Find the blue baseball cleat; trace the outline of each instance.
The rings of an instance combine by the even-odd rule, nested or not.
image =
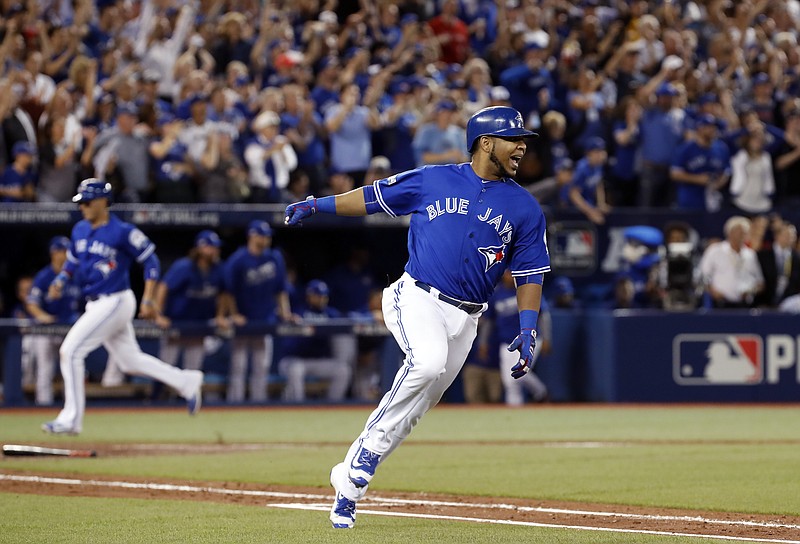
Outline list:
[[[356,486],[361,487],[368,485],[371,480],[380,461],[381,456],[362,447],[352,462],[349,471],[349,478]]]
[[[41,429],[45,432],[50,434],[71,435],[78,435],[80,432],[80,430],[68,425],[61,423],[56,420],[42,424]]]
[[[189,380],[191,385],[188,389],[192,392],[186,397],[187,403],[187,408],[189,415],[196,415],[200,410],[202,403],[202,387],[204,375],[203,372],[195,370],[189,370],[190,375]]]
[[[365,495],[367,488],[363,487],[357,488],[350,480],[347,473],[347,467],[345,463],[340,463],[332,468],[330,475],[330,482],[336,493],[329,518],[334,529],[352,529],[355,523],[356,511],[356,503]]]

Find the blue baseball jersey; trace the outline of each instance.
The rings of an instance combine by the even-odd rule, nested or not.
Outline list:
[[[445,294],[463,301],[482,303],[487,302],[503,272],[509,267],[515,279],[545,273],[551,269],[546,242],[545,218],[538,203],[532,195],[511,179],[483,180],[473,170],[469,163],[462,164],[426,166],[374,182],[375,195],[382,210],[392,216],[411,215],[408,239],[409,259],[405,269],[411,276],[436,288]]]
[[[129,269],[133,261],[143,263],[155,259],[155,246],[144,233],[133,225],[119,219],[110,213],[108,222],[95,228],[86,220],[79,221],[72,229],[72,250],[68,251],[65,270],[69,275],[80,278],[84,296],[94,296],[113,293],[129,289],[130,285]],[[158,279],[159,272],[156,258],[156,266],[146,268],[146,279]]]
[[[206,320],[214,318],[216,314],[216,305],[217,297],[223,288],[223,272],[222,265],[218,263],[213,265],[208,271],[202,271],[190,257],[184,257],[176,261],[165,274],[162,280],[166,285],[168,292],[164,311],[164,315],[173,320]]]
[[[486,314],[487,319],[492,320],[494,324],[492,335],[491,345],[493,348],[501,342],[508,343],[519,334],[520,328],[520,320],[515,288],[506,286],[501,284],[493,294],[489,302],[489,307]],[[540,315],[549,311],[549,306],[544,297],[541,298]]]
[[[304,358],[328,358],[332,357],[331,335],[316,337],[311,341],[305,337],[286,337],[283,344],[286,355]],[[306,308],[300,312],[304,322],[310,324],[323,324],[329,322],[330,319],[342,317],[340,312],[334,308],[327,306],[324,308]]]
[[[285,261],[279,250],[269,248],[259,255],[252,255],[246,247],[241,247],[229,257],[224,266],[224,282],[225,290],[233,295],[239,312],[250,320],[265,320],[271,322],[277,321],[275,296],[280,293],[288,290]]]
[[[37,305],[44,311],[56,317],[58,323],[72,324],[77,318],[81,293],[80,287],[73,281],[67,282],[62,289],[62,296],[57,299],[50,299],[47,295],[49,287],[55,278],[57,274],[49,264],[38,272],[34,278],[32,287],[27,297],[27,302]]]
[[[33,186],[35,179],[32,172],[30,171],[20,174],[13,166],[9,165],[0,177],[0,186],[9,189],[22,189],[26,186]],[[21,200],[15,197],[5,196],[0,199],[1,202],[21,202]]]
[[[572,181],[566,189],[568,194],[569,190],[574,187],[579,189],[582,196],[587,202],[594,206],[597,205],[597,187],[603,182],[603,166],[594,166],[590,164],[587,158],[583,158],[578,161],[576,166]],[[567,201],[570,202],[567,197]]]
[[[689,141],[680,146],[676,152],[671,165],[691,174],[720,174],[728,170],[728,161],[723,144],[713,145],[706,147],[700,146],[697,142]],[[678,183],[676,193],[678,207],[685,209],[705,210],[705,186],[687,183]]]

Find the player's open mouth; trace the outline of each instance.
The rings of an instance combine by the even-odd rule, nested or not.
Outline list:
[[[509,158],[514,168],[517,169],[519,166],[522,156],[520,155],[513,155]]]

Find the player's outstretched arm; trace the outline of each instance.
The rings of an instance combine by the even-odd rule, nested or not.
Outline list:
[[[511,374],[514,379],[519,379],[531,370],[533,365],[533,353],[536,343],[536,332],[542,292],[541,278],[538,277],[530,283],[518,284],[517,289],[517,298],[520,320],[520,333],[511,343],[508,347],[509,352],[520,351],[520,361],[512,367]]]
[[[368,214],[367,209],[364,188],[358,188],[351,191],[337,195],[318,198],[311,196],[302,201],[288,205],[285,214],[285,224],[290,226],[299,225],[302,220],[316,213],[325,213],[344,216],[363,216]]]

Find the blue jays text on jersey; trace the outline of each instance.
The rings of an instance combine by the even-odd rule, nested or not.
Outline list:
[[[286,266],[282,254],[277,249],[268,249],[259,255],[252,255],[245,246],[236,251],[229,257],[224,266],[224,280],[225,290],[233,295],[239,312],[249,319],[274,322],[277,318],[275,297],[279,293],[287,290]]]
[[[63,270],[70,276],[77,276],[82,285],[84,296],[94,296],[113,293],[130,289],[129,269],[132,262],[137,261],[144,266],[146,279],[158,279],[160,272],[159,262],[155,254],[155,246],[144,233],[133,225],[122,221],[110,213],[108,222],[95,228],[86,220],[79,221],[73,228],[72,235],[73,249],[67,253],[67,260]]]
[[[223,266],[219,263],[214,263],[208,271],[203,271],[187,256],[176,261],[164,275],[162,280],[167,286],[168,294],[164,311],[164,315],[173,320],[206,320],[214,318],[216,311],[216,305],[217,297],[223,288]]]
[[[487,301],[500,277],[508,267],[516,279],[550,271],[550,262],[546,244],[545,219],[538,202],[524,189],[510,179],[496,180],[481,180],[467,163],[457,165],[426,166],[374,182],[375,196],[382,210],[392,216],[411,214],[408,242],[410,258],[405,269],[412,277],[435,287],[445,294],[463,301],[483,303]]]

